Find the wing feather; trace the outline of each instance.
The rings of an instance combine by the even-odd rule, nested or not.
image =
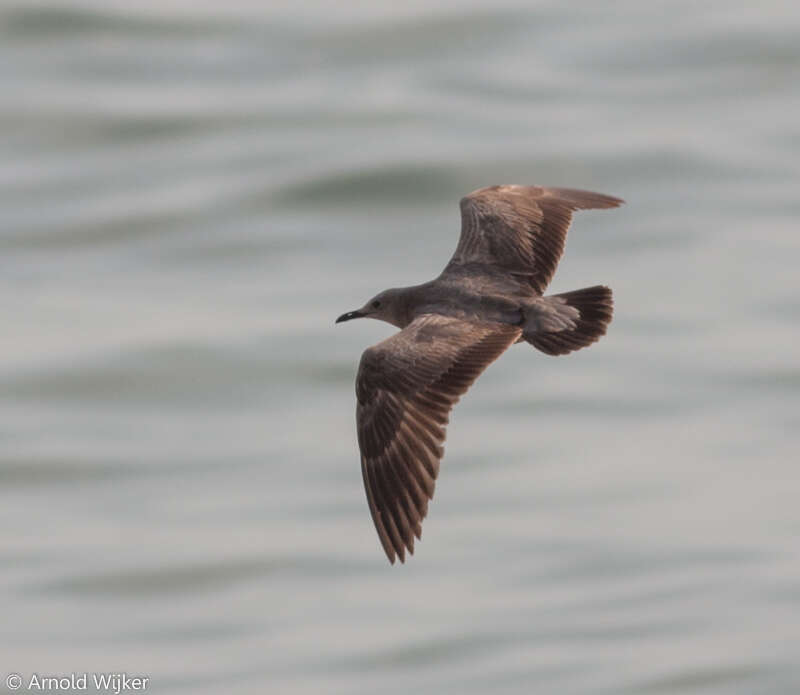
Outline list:
[[[414,553],[414,537],[420,538],[422,521],[427,514],[428,504],[434,493],[450,410],[483,370],[520,336],[520,328],[504,324],[466,321],[450,317],[430,314],[419,317],[402,331],[364,352],[356,382],[358,439],[361,452],[362,471],[369,508],[385,553],[392,563],[398,557],[404,562],[406,551]]]
[[[541,295],[551,280],[564,249],[566,234],[571,222],[573,211],[581,209],[613,208],[623,203],[621,199],[597,193],[572,189],[531,186],[504,185],[479,189],[461,199],[462,226],[460,240],[448,267],[463,265],[484,265],[517,276],[530,285],[537,294]]]

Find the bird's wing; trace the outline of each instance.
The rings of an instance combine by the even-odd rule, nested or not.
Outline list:
[[[421,536],[421,524],[433,494],[450,410],[484,369],[519,337],[520,328],[505,324],[467,321],[434,314],[427,314],[417,318],[403,330],[364,351],[356,380],[358,438],[361,454],[362,472],[370,511],[384,549],[392,564],[396,555],[404,562],[406,549],[413,554],[414,536]]]
[[[531,186],[505,185],[478,189],[460,200],[462,227],[458,246],[448,266],[473,264],[489,266],[519,277],[530,284],[538,294],[542,294],[552,278],[563,251],[566,234],[570,224],[573,210],[616,207],[624,201],[618,198],[580,190]]]

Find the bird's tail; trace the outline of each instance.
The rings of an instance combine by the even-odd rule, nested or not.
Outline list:
[[[595,286],[579,290],[538,298],[523,308],[524,319],[522,339],[548,355],[562,355],[590,345],[606,333],[606,329],[612,318],[613,308],[612,292],[607,286]]]

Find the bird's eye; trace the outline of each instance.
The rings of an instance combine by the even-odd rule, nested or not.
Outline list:
[[[380,301],[376,300],[372,302],[372,307],[376,309],[380,307],[381,303]]]

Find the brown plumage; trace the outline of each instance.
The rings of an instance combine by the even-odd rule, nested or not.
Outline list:
[[[368,505],[385,553],[391,562],[414,551],[414,538],[421,538],[421,525],[434,492],[450,410],[479,375],[513,343],[525,340],[547,354],[562,355],[590,344],[604,334],[612,314],[611,290],[602,286],[542,297],[562,254],[573,210],[617,207],[621,199],[578,190],[527,186],[495,186],[475,191],[461,200],[462,230],[456,251],[440,277],[418,286],[385,290],[359,309],[340,316],[336,323],[358,317],[379,318],[403,329],[363,353],[356,381],[358,439]]]

